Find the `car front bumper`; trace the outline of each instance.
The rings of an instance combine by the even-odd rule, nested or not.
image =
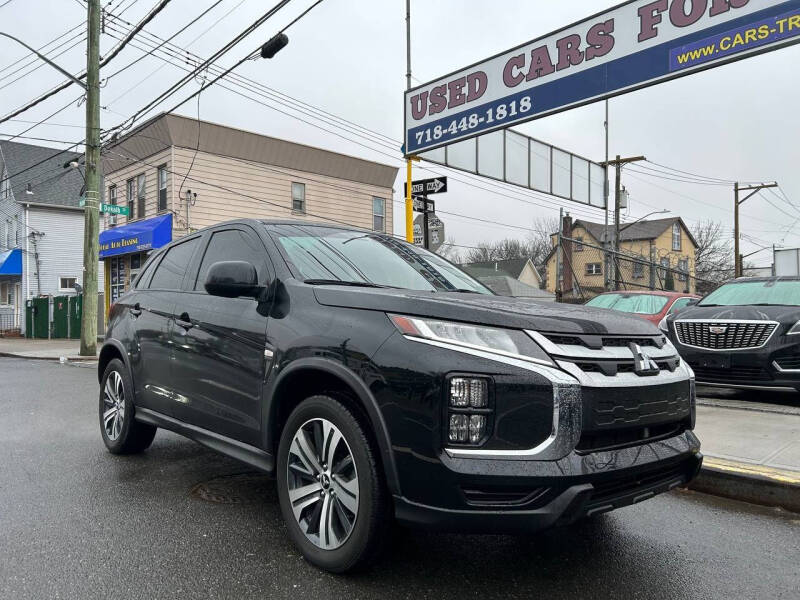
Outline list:
[[[715,386],[746,389],[800,389],[800,369],[786,367],[782,368],[780,363],[788,360],[795,361],[794,355],[787,352],[795,349],[781,348],[777,350],[768,346],[764,348],[749,350],[741,350],[722,352],[706,351],[677,344],[681,356],[694,371],[697,384],[707,384]]]
[[[702,461],[699,441],[690,430],[672,438],[618,450],[584,454],[572,453],[557,461],[528,461],[464,458],[453,458],[443,453],[437,469],[429,462],[429,474],[421,476],[428,485],[438,487],[437,496],[450,498],[446,506],[433,506],[413,501],[403,496],[394,496],[395,516],[402,524],[449,531],[484,533],[532,532],[637,503],[689,483],[698,474]],[[509,502],[510,498],[523,496],[528,490],[527,501]]]

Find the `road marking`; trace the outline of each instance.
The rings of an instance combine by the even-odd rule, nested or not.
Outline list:
[[[749,465],[741,463],[719,459],[706,455],[703,464],[703,468],[709,468],[732,473],[736,473],[744,475],[754,475],[766,478],[777,482],[786,483],[792,485],[800,485],[800,473],[795,474],[792,472],[754,465]]]

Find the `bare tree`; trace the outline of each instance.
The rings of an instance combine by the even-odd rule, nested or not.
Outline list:
[[[695,269],[698,291],[702,293],[707,293],[717,285],[731,278],[734,274],[732,241],[728,236],[720,223],[711,220],[699,221],[691,230],[697,244],[695,259]]]
[[[529,234],[525,239],[509,238],[489,243],[481,243],[475,248],[469,250],[463,257],[466,263],[498,261],[513,259],[528,258],[538,267],[543,265],[553,246],[551,235],[558,231],[558,218],[539,218],[534,221]]]
[[[555,216],[551,217],[539,217],[534,221],[531,233],[529,234],[528,241],[530,257],[534,265],[542,272],[545,271],[540,267],[543,267],[554,246],[552,239],[552,235],[557,233],[559,229],[559,219]]]
[[[460,250],[456,243],[455,238],[449,237],[436,252],[439,255],[453,263],[457,263],[461,262]]]

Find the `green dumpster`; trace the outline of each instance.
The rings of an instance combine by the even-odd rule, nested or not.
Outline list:
[[[69,296],[57,296],[53,298],[53,338],[65,339],[69,337]]]
[[[49,331],[49,298],[45,297],[41,298],[34,298],[26,301],[26,338],[47,339]]]
[[[81,333],[82,305],[82,296],[80,295],[69,297],[69,339],[80,339]]]

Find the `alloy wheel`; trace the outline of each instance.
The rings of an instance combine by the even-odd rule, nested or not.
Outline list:
[[[287,467],[288,496],[295,519],[308,540],[321,549],[333,550],[343,545],[351,534],[358,514],[359,498],[358,475],[350,447],[339,429],[330,421],[320,418],[307,421],[296,432],[290,446]]]
[[[116,371],[111,371],[106,381],[103,398],[104,406],[102,418],[103,427],[108,438],[111,442],[117,440],[121,433],[123,425],[125,405],[124,388],[121,375]]]

